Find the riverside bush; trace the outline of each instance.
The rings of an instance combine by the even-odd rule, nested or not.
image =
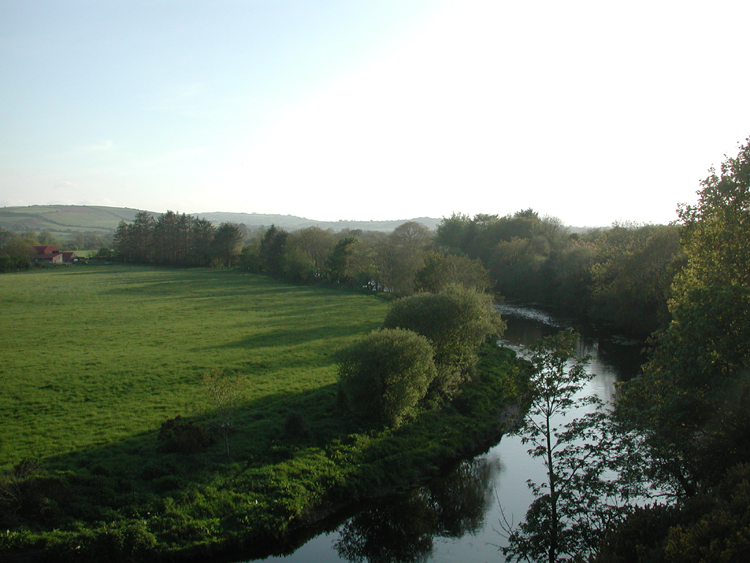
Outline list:
[[[349,408],[358,415],[396,428],[409,416],[414,414],[417,404],[425,395],[429,386],[436,374],[432,347],[426,338],[410,330],[396,329],[382,329],[373,332],[354,345],[338,353],[338,358],[341,386],[347,397]]]

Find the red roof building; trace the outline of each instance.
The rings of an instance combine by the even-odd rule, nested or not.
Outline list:
[[[37,253],[35,261],[55,264],[59,264],[63,263],[63,255],[58,248],[52,245],[36,245],[32,247]]]

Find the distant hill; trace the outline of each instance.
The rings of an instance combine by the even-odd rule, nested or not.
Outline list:
[[[48,231],[55,235],[64,237],[74,232],[93,232],[102,234],[114,232],[121,221],[131,222],[140,209],[97,206],[49,205],[38,205],[22,207],[0,207],[0,228],[12,231]],[[219,212],[189,214],[217,223],[228,222],[244,224],[251,230],[265,226],[269,227],[273,224],[286,230],[291,231],[311,226],[338,231],[345,229],[389,232],[407,221],[416,221],[434,230],[442,219],[424,218],[384,221],[335,221],[331,222],[319,221],[289,215]],[[148,212],[157,217],[160,213]]]
[[[316,226],[325,230],[330,229],[340,231],[344,229],[389,232],[408,221],[414,221],[422,224],[431,229],[435,229],[442,219],[429,218],[425,217],[410,219],[382,221],[350,221],[346,220],[332,221],[320,221],[288,215],[257,214],[222,212],[193,214],[216,223],[229,222],[240,224],[244,224],[251,229],[263,226],[269,227],[273,224],[286,230],[292,231],[312,226]]]
[[[102,234],[113,232],[117,227],[120,221],[131,221],[139,211],[138,209],[92,206],[55,205],[36,205],[24,207],[6,207],[0,208],[0,227],[10,231],[49,231],[55,234],[65,234],[77,232],[93,232]]]

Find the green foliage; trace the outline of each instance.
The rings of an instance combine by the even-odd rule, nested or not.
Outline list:
[[[160,443],[159,449],[164,452],[174,452],[188,454],[198,453],[203,450],[214,442],[212,436],[201,427],[195,424],[191,421],[184,421],[179,414],[176,418],[166,420],[162,425],[156,438]]]
[[[570,329],[542,339],[531,349],[527,359],[532,365],[530,381],[531,395],[530,406],[519,432],[523,443],[532,445],[529,455],[542,459],[547,473],[547,481],[541,484],[528,482],[535,497],[523,521],[514,529],[506,519],[500,523],[508,535],[508,545],[503,548],[503,553],[512,560],[547,561],[553,563],[574,557],[583,560],[596,550],[605,529],[622,516],[623,491],[613,478],[607,478],[611,450],[615,441],[611,426],[607,425],[607,415],[596,396],[578,397],[584,385],[593,375],[586,372],[585,365],[589,358],[576,358],[575,349],[578,335]],[[572,414],[580,414],[566,425],[562,423],[562,417]],[[597,408],[583,415],[574,411],[592,406]]]
[[[120,222],[113,238],[113,251],[118,259],[127,262],[146,264],[161,264],[175,266],[209,266],[213,264],[227,267],[235,265],[241,252],[244,233],[238,224],[222,223],[217,229],[210,221],[169,211],[156,217],[147,212],[138,212],[131,223]]]
[[[719,176],[712,167],[708,177],[702,181],[697,205],[681,205],[679,213],[683,233],[682,240],[689,260],[685,270],[676,282],[676,300],[684,299],[684,293],[695,287],[726,286],[737,285],[750,288],[750,138],[748,138],[736,157],[727,157],[721,166]]]
[[[668,321],[666,305],[672,278],[682,265],[683,258],[678,244],[679,228],[672,226],[614,224],[612,228],[583,234],[571,233],[555,217],[541,217],[530,208],[504,217],[482,214],[472,217],[456,214],[443,220],[436,231],[435,244],[447,252],[479,260],[490,271],[496,292],[510,299],[543,303],[583,316],[588,316],[640,336],[645,336]]]
[[[393,427],[399,426],[406,418],[415,414],[418,402],[425,396],[429,385],[435,377],[435,368],[432,348],[427,338],[409,330],[385,328],[373,332],[359,342],[339,352],[337,356],[341,385],[347,397],[350,409],[359,416],[377,421]]]
[[[622,563],[626,562],[651,563],[703,562],[708,563],[741,562],[746,561],[750,540],[750,467],[746,464],[739,464],[728,470],[722,480],[704,492],[675,505],[653,505],[631,509],[626,519],[607,534],[603,541],[596,562],[601,563]]]
[[[592,292],[591,313],[595,318],[603,320],[617,319],[619,325],[627,328],[632,332],[650,333],[668,322],[667,301],[669,297],[672,280],[682,264],[683,255],[680,249],[679,230],[677,226],[615,224],[595,239],[597,253],[595,262],[591,266]]]
[[[433,251],[426,253],[424,267],[416,273],[415,286],[416,290],[421,292],[438,293],[445,290],[450,286],[457,285],[483,293],[489,290],[493,285],[489,272],[478,259],[473,260],[465,256],[460,256]]]
[[[729,158],[722,166],[721,179],[713,174],[703,181],[698,204],[681,208],[687,267],[675,280],[674,296],[670,304],[673,319],[667,329],[656,335],[653,348],[642,377],[625,385],[618,397],[618,413],[623,424],[639,429],[652,467],[647,477],[677,493],[692,495],[721,476],[730,466],[748,459],[749,448],[742,443],[748,427],[747,420],[738,416],[737,402],[746,396],[750,383],[747,375],[750,359],[750,257],[741,252],[743,241],[750,240],[750,210],[747,205],[750,195],[750,145],[745,145],[737,158]],[[732,444],[728,450],[720,446]]]
[[[353,274],[350,262],[353,246],[360,242],[358,238],[351,236],[347,236],[338,241],[331,252],[327,260],[327,268],[329,272],[330,281],[334,283],[341,283],[349,285],[353,282]]]
[[[2,242],[2,246],[0,246],[0,272],[9,272],[29,269],[36,252],[32,247],[33,241],[20,237],[6,236]]]
[[[733,485],[744,508],[738,515],[730,501],[716,510],[706,501],[715,495],[721,498],[722,482],[732,478],[737,468],[750,462],[750,378],[747,371],[750,366],[750,254],[746,251],[750,236],[750,143],[746,143],[736,158],[728,158],[722,165],[720,178],[714,172],[702,183],[697,206],[682,206],[680,213],[687,264],[684,271],[675,278],[670,309],[673,319],[666,329],[655,335],[652,351],[642,376],[624,384],[617,396],[616,413],[620,431],[637,437],[634,459],[641,459],[632,475],[678,498],[681,521],[670,528],[668,549],[663,553],[669,561],[735,561],[744,556],[748,541],[745,486],[738,482]]]
[[[259,256],[262,269],[274,276],[280,277],[284,274],[285,268],[285,255],[288,250],[287,245],[289,233],[285,230],[272,225],[263,236],[260,243]]]
[[[212,239],[210,243],[210,253],[214,257],[214,261],[225,267],[230,267],[234,265],[241,251],[244,235],[238,226],[230,223],[222,223],[215,231]]]
[[[283,430],[288,436],[296,438],[306,437],[310,434],[309,427],[303,415],[297,411],[290,411],[284,421]]]
[[[411,330],[427,338],[434,348],[437,373],[436,387],[441,393],[449,395],[455,392],[462,382],[468,379],[477,360],[477,351],[488,336],[500,336],[506,326],[495,310],[491,296],[459,286],[450,286],[439,294],[424,293],[403,298],[393,303],[383,323],[384,328],[399,328]]]

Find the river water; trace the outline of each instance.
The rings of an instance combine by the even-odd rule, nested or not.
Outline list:
[[[455,562],[468,563],[503,562],[504,558],[498,548],[505,542],[499,522],[503,517],[509,522],[517,523],[522,520],[533,497],[526,483],[528,479],[538,482],[545,481],[545,471],[540,459],[533,459],[527,454],[528,445],[522,445],[519,437],[508,435],[484,454],[463,462],[432,483],[407,493],[378,500],[350,514],[322,524],[319,530],[302,532],[312,539],[292,538],[286,548],[279,546],[276,550],[295,551],[287,555],[252,560],[273,563],[324,563],[345,562],[370,563]],[[590,327],[526,306],[504,304],[497,307],[508,326],[501,343],[520,352],[539,338],[572,326],[580,333],[577,354],[592,356],[587,370],[595,375],[584,391],[586,395],[594,393],[606,402],[612,398],[616,381],[629,379],[637,374],[642,361],[641,342],[595,331]]]

